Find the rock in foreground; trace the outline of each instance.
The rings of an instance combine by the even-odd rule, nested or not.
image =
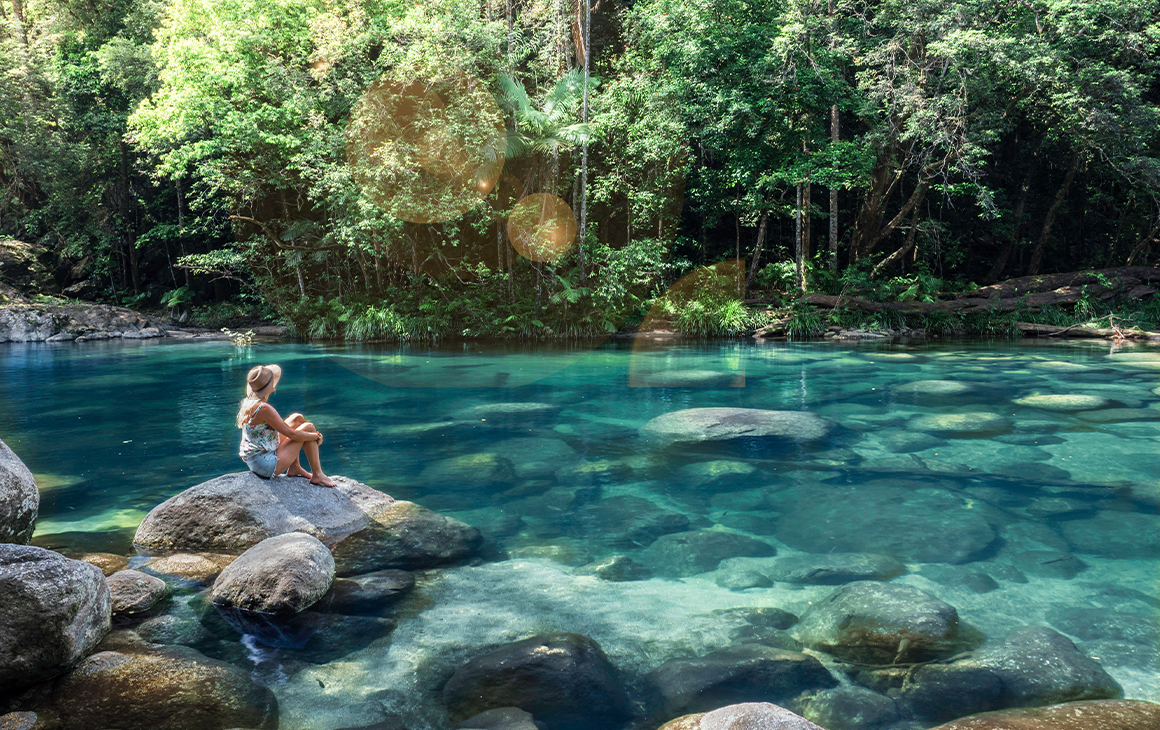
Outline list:
[[[115,615],[132,615],[146,613],[169,595],[168,586],[160,579],[135,570],[128,569],[119,571],[108,577],[107,581],[112,598],[112,610]]]
[[[616,671],[596,642],[580,634],[547,634],[516,642],[476,657],[455,672],[443,689],[443,699],[455,722],[488,710],[505,707],[517,707],[531,714],[554,730],[594,730],[619,726],[628,715],[628,701]]]
[[[10,543],[27,544],[31,539],[39,505],[39,491],[31,473],[25,465],[7,445],[0,441],[0,543]]]
[[[920,662],[951,655],[963,649],[970,641],[961,627],[956,609],[928,593],[907,586],[865,581],[847,584],[810,608],[803,616],[798,628],[798,638],[807,645],[846,660],[874,664],[890,664],[900,662]]]
[[[338,485],[332,489],[318,487],[301,478],[279,477],[267,480],[247,472],[226,475],[185,490],[153,509],[140,524],[133,542],[144,552],[235,552],[249,548],[270,537],[295,532],[307,533],[334,549],[340,575],[392,568],[425,568],[462,559],[473,553],[483,541],[477,529],[409,502],[398,501],[366,485],[342,476],[334,477]]]
[[[666,723],[660,730],[825,730],[819,726],[781,707],[768,703],[743,703],[720,708],[707,713],[688,715]]]
[[[0,688],[7,690],[43,681],[63,672],[83,659],[110,629],[111,603],[109,587],[100,569],[87,563],[66,558],[54,552],[31,546],[0,545]]]
[[[939,726],[933,730],[1154,730],[1160,727],[1160,704],[1134,700],[1106,700],[1101,701],[1076,702],[1048,707],[1000,711],[961,719]]]
[[[746,644],[720,650],[699,658],[669,660],[648,675],[648,681],[660,695],[664,719],[691,712],[706,711],[730,704],[758,701],[762,699],[784,702],[806,691],[834,687],[838,683],[816,658],[804,654],[752,644]]]
[[[328,548],[316,538],[303,533],[291,533],[266,539],[248,550],[221,572],[212,588],[212,600],[215,605],[266,614],[282,615],[298,613],[317,602],[329,589],[335,577],[335,562]]]
[[[226,663],[210,659],[190,648],[171,646],[163,649],[143,648],[132,651],[105,651],[92,655],[57,683],[55,695],[60,698],[54,708],[61,716],[63,730],[91,730],[95,728],[115,728],[119,730],[185,730],[189,728],[258,728],[272,730],[279,724],[276,700],[270,691],[253,683],[246,673]]]
[[[728,441],[738,439],[781,439],[789,441],[806,441],[820,439],[829,434],[833,426],[831,422],[812,413],[803,411],[780,411],[738,408],[694,408],[667,413],[651,420],[641,428],[641,435],[656,445],[690,444]]]

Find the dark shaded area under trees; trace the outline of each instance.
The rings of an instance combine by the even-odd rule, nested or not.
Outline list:
[[[171,311],[282,317],[305,336],[361,339],[460,336],[586,336],[633,326],[650,310],[682,331],[721,335],[755,329],[774,316],[740,306],[746,297],[790,309],[811,301],[938,301],[990,296],[968,291],[1012,277],[1117,267],[1152,267],[1160,251],[1160,0],[1003,2],[909,1],[444,0],[436,3],[296,0],[275,5],[255,0],[0,0],[0,233],[48,248],[58,285],[69,295]],[[420,138],[417,155],[381,158],[391,191],[386,205],[351,166],[350,135],[362,95],[377,82],[438,95],[444,136]],[[493,98],[505,140],[503,173],[461,214],[401,220],[397,210],[421,197],[408,165],[441,170],[470,137],[471,117],[485,117],[479,94]],[[518,201],[541,192],[564,200],[587,235],[562,256],[534,262],[518,254],[508,239],[508,222]],[[1090,286],[1055,308],[1101,300]],[[1131,297],[1132,307],[1151,306],[1150,294]]]

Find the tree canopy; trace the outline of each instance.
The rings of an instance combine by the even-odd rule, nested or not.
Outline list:
[[[85,284],[92,296],[142,306],[229,300],[267,307],[312,336],[384,337],[598,333],[638,319],[677,279],[702,267],[740,259],[737,296],[776,298],[870,286],[876,281],[925,275],[962,288],[1026,274],[1158,262],[1160,233],[1160,0],[502,0],[107,0],[0,0],[0,233],[43,244],[54,253],[61,284]]]

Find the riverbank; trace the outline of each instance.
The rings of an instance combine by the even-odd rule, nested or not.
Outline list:
[[[117,339],[141,339],[170,338],[188,340],[209,340],[230,339],[230,332],[175,324],[165,319],[121,307],[45,297],[39,297],[35,300],[12,299],[0,306],[0,342],[78,342]],[[284,337],[288,335],[287,330],[278,324],[248,328],[258,337]]]

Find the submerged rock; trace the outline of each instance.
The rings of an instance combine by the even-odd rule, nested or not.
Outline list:
[[[662,726],[659,730],[825,730],[812,722],[782,707],[766,702],[755,702],[727,706],[705,713],[688,715],[671,721]]]
[[[360,575],[350,578],[340,578],[334,581],[328,607],[334,613],[352,615],[381,615],[384,610],[400,600],[413,589],[415,582],[414,574],[399,570],[387,570]]]
[[[266,539],[245,552],[219,575],[213,586],[211,594],[213,603],[217,606],[276,615],[295,614],[311,606],[327,593],[335,576],[335,562],[328,548],[316,538],[303,533],[290,533]]]
[[[588,538],[594,533],[603,533],[603,538],[610,547],[625,549],[648,546],[662,535],[687,531],[691,523],[687,515],[664,510],[649,500],[638,497],[623,495],[609,498],[588,506],[580,514],[570,516],[567,523],[569,533]]]
[[[871,482],[855,486],[806,486],[777,495],[785,510],[777,523],[776,537],[793,548],[814,553],[842,552],[884,554],[904,561],[961,563],[974,560],[986,554],[996,540],[996,533],[987,513],[961,494],[937,487],[913,484],[902,480]]]
[[[753,466],[745,462],[732,460],[714,460],[692,463],[682,467],[677,471],[691,486],[696,487],[712,484],[714,490],[721,490],[721,487],[743,489],[750,486],[751,476],[758,470]]]
[[[977,652],[977,663],[992,669],[1003,682],[1002,707],[1032,706],[1089,699],[1113,699],[1122,697],[1122,690],[1116,681],[1094,660],[1080,652],[1070,640],[1052,629],[1041,627],[1023,627],[1011,631],[1002,643],[987,646]]]
[[[1087,565],[1075,557],[1068,554],[1051,551],[1034,550],[1009,554],[1005,557],[1014,563],[1015,567],[1024,572],[1051,578],[1070,579],[1087,569]]]
[[[134,651],[105,651],[92,655],[70,673],[58,681],[54,695],[59,698],[53,708],[61,715],[62,730],[91,730],[95,728],[115,728],[119,730],[185,730],[189,728],[255,728],[274,730],[278,723],[277,705],[273,693],[251,681],[248,674],[226,663],[214,660],[186,647],[169,646],[164,648],[144,647]]]
[[[465,408],[454,413],[452,417],[458,420],[477,421],[492,423],[499,425],[527,425],[550,419],[559,414],[561,407],[553,404],[534,402],[513,402],[488,404]]]
[[[30,546],[0,545],[0,686],[7,690],[30,685],[50,678],[65,671],[83,659],[109,631],[111,623],[111,601],[109,588],[100,569],[88,563],[69,559],[50,551]]]
[[[728,386],[736,379],[742,376],[738,373],[729,373],[706,370],[686,369],[688,370],[671,370],[648,373],[639,378],[639,384],[648,387],[664,387],[675,388]]]
[[[695,530],[664,535],[654,541],[642,554],[642,561],[659,575],[673,578],[690,576],[715,570],[723,559],[738,557],[769,557],[777,552],[770,544],[737,534],[714,530]]]
[[[1073,412],[1105,408],[1113,402],[1108,399],[1098,396],[1073,394],[1069,395],[1059,394],[1048,394],[1046,395],[1034,395],[1017,398],[1013,402],[1019,405],[1051,411],[1064,412]]]
[[[973,387],[968,383],[946,380],[922,380],[906,383],[894,388],[895,392],[900,393],[933,396],[948,396],[959,395],[972,391]]]
[[[459,560],[473,553],[483,541],[477,529],[409,502],[398,501],[368,486],[344,477],[334,477],[338,485],[332,489],[318,487],[301,478],[279,477],[267,480],[247,472],[226,475],[186,490],[153,509],[140,524],[133,542],[145,552],[234,552],[250,548],[265,539],[290,532],[303,532],[333,546],[340,575],[392,568],[423,568]]]
[[[945,663],[934,663],[920,667],[903,681],[899,698],[915,716],[930,721],[943,721],[975,713],[1014,707],[1033,707],[1069,701],[1118,698],[1123,695],[1120,687],[1096,662],[1082,653],[1065,637],[1050,629],[1039,627],[1023,627],[1013,631],[1003,640]]]
[[[31,472],[3,441],[0,441],[0,543],[28,544],[32,536],[39,505],[39,490]]]
[[[885,729],[901,718],[897,702],[889,697],[858,687],[840,687],[820,691],[790,705],[797,713],[829,730],[874,730]]]
[[[803,615],[796,632],[799,639],[809,646],[848,661],[882,664],[925,661],[951,655],[978,643],[981,638],[961,624],[955,608],[924,591],[905,586],[874,582],[855,582],[838,589],[828,597],[814,604]]]
[[[1010,422],[1004,417],[988,412],[973,412],[971,413],[951,413],[923,416],[914,419],[907,424],[909,428],[920,431],[946,434],[950,436],[972,436],[1001,433],[1011,430]]]
[[[958,719],[952,722],[939,726],[933,730],[1154,730],[1160,726],[1160,704],[1138,700],[1104,700],[1075,702],[1040,708],[1007,710]]]
[[[218,576],[224,567],[222,563],[227,564],[233,560],[233,556],[214,555],[212,559],[205,555],[182,553],[177,553],[168,556],[152,558],[145,563],[143,567],[152,572],[203,584],[209,584]]]
[[[454,492],[476,490],[494,485],[509,484],[515,481],[514,469],[511,462],[495,453],[476,453],[437,461],[424,468],[419,478],[423,482],[440,491]]]
[[[136,570],[122,570],[107,578],[112,604],[112,613],[119,615],[130,615],[148,612],[169,595],[169,590],[164,581]]]
[[[490,450],[513,463],[514,473],[517,479],[542,479],[550,477],[560,466],[577,458],[575,450],[565,442],[559,439],[536,437],[506,439],[490,445]]]
[[[718,586],[732,590],[742,591],[752,588],[765,588],[773,586],[773,581],[765,574],[755,571],[740,571],[738,572],[727,572],[718,576],[715,581]]]
[[[546,730],[546,726],[542,723],[535,723],[533,715],[518,708],[510,707],[485,711],[468,719],[455,727],[460,730]]]
[[[660,696],[662,718],[669,718],[691,712],[703,712],[730,704],[763,701],[784,702],[806,691],[834,687],[838,683],[816,658],[804,654],[752,644],[746,644],[720,650],[699,658],[669,660],[648,675],[646,680]]]
[[[774,581],[812,585],[838,585],[858,581],[888,581],[907,572],[906,566],[892,557],[867,553],[831,553],[827,554],[796,555],[779,558],[766,571]]]
[[[130,561],[124,556],[107,553],[97,552],[95,553],[86,553],[70,554],[66,556],[84,562],[92,564],[99,568],[106,577],[110,576],[119,571],[126,569]]]
[[[620,555],[615,555],[583,567],[583,572],[592,574],[601,579],[613,582],[622,582],[646,580],[652,577],[653,573],[649,568],[626,556]]]
[[[807,441],[820,439],[829,434],[833,427],[831,422],[812,413],[803,411],[779,411],[738,408],[695,408],[671,412],[653,419],[641,427],[641,434],[645,439],[658,446],[728,441],[736,439],[780,439],[790,441]]]
[[[455,672],[443,689],[443,698],[453,721],[457,722],[490,709],[517,707],[541,720],[554,730],[585,730],[619,726],[629,715],[628,701],[616,671],[596,642],[580,634],[547,634],[512,643],[474,658]]]
[[[1060,525],[1061,531],[1078,552],[1109,558],[1145,559],[1160,557],[1160,516],[1150,514],[1104,510],[1089,518],[1063,521]]]

